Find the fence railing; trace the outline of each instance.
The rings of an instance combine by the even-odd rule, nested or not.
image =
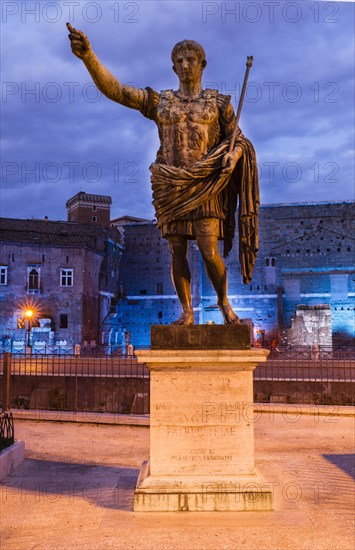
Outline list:
[[[258,365],[254,373],[254,400],[258,402],[273,402],[323,404],[355,405],[355,353],[351,347],[341,348],[336,351],[325,347],[314,348],[296,347],[273,348],[266,362]]]
[[[300,359],[307,359],[311,361],[317,361],[323,358],[330,358],[328,359],[336,358],[337,360],[346,359],[351,359],[355,360],[355,346],[345,345],[339,345],[334,347],[318,345],[308,346],[293,346],[290,345],[286,346],[271,346],[268,348],[270,351],[269,359],[279,359],[283,360],[287,358],[295,360]]]
[[[67,343],[51,345],[36,341],[32,342],[31,346],[26,345],[25,341],[14,341],[9,343],[6,345],[0,345],[0,353],[9,352],[13,355],[24,356],[29,354],[34,355],[56,356],[63,355],[75,355],[76,345]],[[117,357],[125,357],[127,354],[127,346],[101,345],[92,345],[79,345],[81,356],[99,357],[107,355]]]
[[[0,452],[10,446],[14,444],[14,423],[12,413],[1,410],[0,413]]]
[[[2,408],[13,408],[72,411],[77,412],[106,412],[118,414],[149,414],[149,371],[144,364],[140,364],[135,356],[121,356],[103,355],[94,357],[69,355],[13,355],[6,353],[0,356],[0,382],[3,389],[0,394]],[[355,357],[352,350],[313,350],[282,348],[272,349],[266,362],[259,365],[254,372],[254,401],[259,402],[272,402],[350,405],[355,405]]]
[[[135,357],[114,357],[106,355],[99,357],[65,356],[11,355],[11,381],[9,393],[10,408],[35,409],[93,412],[107,412],[119,414],[147,414],[149,410],[149,372],[145,365],[139,363]],[[6,367],[4,370],[4,357],[11,354],[4,354],[0,359],[0,379],[5,385]]]

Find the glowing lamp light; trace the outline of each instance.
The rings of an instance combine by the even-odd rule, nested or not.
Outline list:
[[[21,313],[22,318],[29,321],[36,321],[39,316],[41,316],[41,308],[39,302],[32,299],[28,299],[23,302],[19,304],[19,309]]]

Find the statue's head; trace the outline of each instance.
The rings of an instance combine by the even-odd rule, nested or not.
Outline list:
[[[178,54],[184,53],[191,50],[195,52],[203,64],[204,61],[204,66],[206,65],[205,52],[203,48],[200,44],[193,40],[189,40],[185,39],[185,40],[178,42],[174,47],[171,54],[171,58],[174,64],[175,59]]]
[[[201,73],[205,67],[207,63],[204,49],[200,44],[193,40],[186,40],[178,42],[174,47],[171,54],[171,58],[173,62],[173,70],[177,73],[177,68],[178,60],[182,58],[187,58],[189,53],[193,53],[201,64]]]

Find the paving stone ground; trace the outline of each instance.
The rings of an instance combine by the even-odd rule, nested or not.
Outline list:
[[[354,417],[276,414],[271,411],[256,415],[255,424],[256,463],[268,482],[273,483],[275,491],[275,510],[271,512],[207,513],[133,513],[132,508],[134,487],[141,463],[149,456],[149,427],[141,427],[60,422],[16,420],[16,437],[26,443],[26,461],[0,484],[1,527],[0,550],[102,550],[106,549],[125,550],[147,549],[162,550],[178,549],[195,550],[270,550],[354,550],[354,476]]]

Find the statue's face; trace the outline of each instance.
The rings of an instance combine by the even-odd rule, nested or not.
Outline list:
[[[174,63],[173,68],[175,72],[179,78],[181,82],[190,82],[202,79],[201,78],[204,67],[202,61],[194,50],[188,49],[183,49],[178,52],[174,59]]]

